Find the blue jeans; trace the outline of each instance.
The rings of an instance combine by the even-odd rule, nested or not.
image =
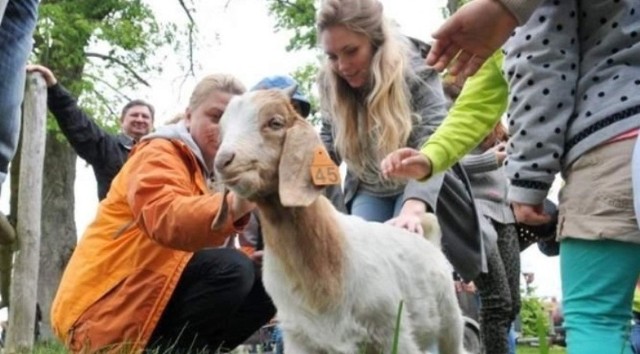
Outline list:
[[[627,354],[632,353],[628,338],[631,316],[631,305],[635,286],[640,270],[640,244],[609,240],[593,241],[569,238],[561,241],[560,260],[564,312],[565,320],[564,324],[567,335],[568,354],[600,354],[604,353]]]
[[[20,128],[21,104],[23,99],[25,82],[25,66],[32,47],[32,35],[36,24],[38,0],[9,0],[0,24],[0,185],[5,181],[8,171],[8,166],[16,151]]]
[[[508,334],[509,354],[516,354],[516,334],[514,324],[512,323],[510,327],[509,334]]]
[[[403,194],[387,197],[379,197],[358,191],[354,197],[351,206],[351,214],[354,215],[359,216],[368,221],[385,222],[398,215],[402,206]]]

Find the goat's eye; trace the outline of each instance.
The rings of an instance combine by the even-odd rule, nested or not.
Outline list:
[[[284,128],[284,122],[282,118],[278,116],[277,116],[270,118],[268,122],[268,127],[274,130],[278,130]]]

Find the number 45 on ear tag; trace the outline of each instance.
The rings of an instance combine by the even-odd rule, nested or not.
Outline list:
[[[311,166],[311,174],[314,185],[319,186],[332,185],[336,185],[341,183],[340,173],[338,168],[328,155],[323,146],[319,146],[314,149],[313,160]]]

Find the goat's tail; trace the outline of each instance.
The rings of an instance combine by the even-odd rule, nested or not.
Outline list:
[[[441,249],[441,230],[436,216],[432,213],[426,213],[422,214],[421,218],[421,225],[423,229],[424,237],[428,240],[432,242],[438,249]]]

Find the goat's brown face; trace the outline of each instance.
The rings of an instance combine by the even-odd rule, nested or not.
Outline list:
[[[281,192],[282,180],[292,173],[282,172],[282,162],[290,158],[291,154],[312,158],[312,149],[321,143],[311,125],[298,116],[285,92],[276,90],[250,92],[233,98],[227,107],[220,123],[222,142],[218,150],[214,164],[218,179],[237,194],[251,200],[255,200]],[[310,169],[303,161],[285,163],[296,169]],[[308,133],[310,131],[312,135],[297,139],[299,125]],[[311,179],[303,176],[302,179]]]

